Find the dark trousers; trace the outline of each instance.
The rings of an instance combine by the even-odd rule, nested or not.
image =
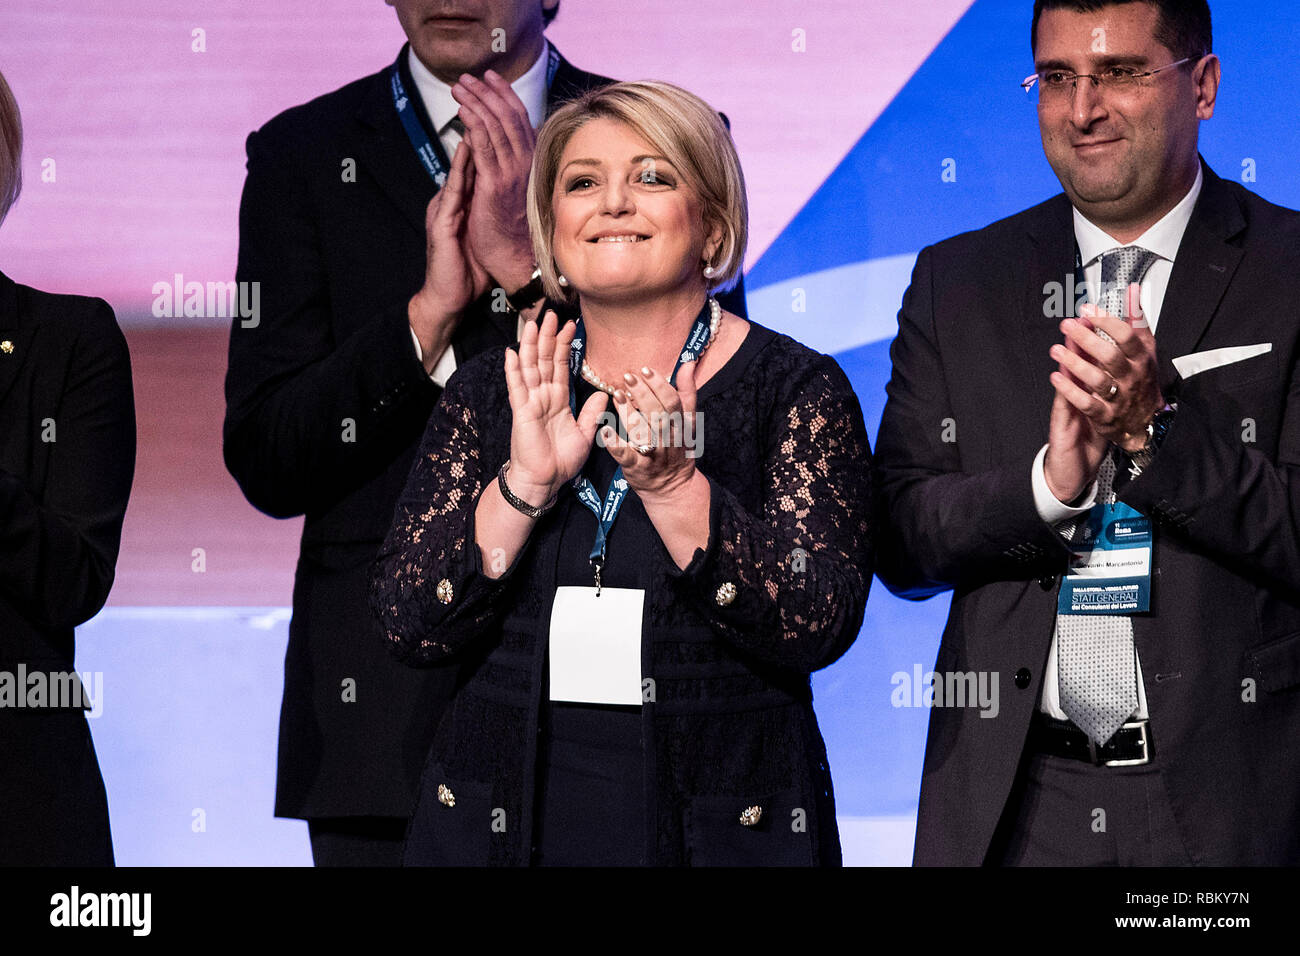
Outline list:
[[[314,864],[319,867],[395,867],[401,865],[402,851],[408,820],[404,818],[366,817],[308,819]]]
[[[1032,866],[1186,866],[1191,864],[1176,825],[1160,770],[1158,734],[1154,739],[1152,762],[1134,767],[1104,767],[1064,757],[1035,753],[1026,755],[985,863],[997,865]]]

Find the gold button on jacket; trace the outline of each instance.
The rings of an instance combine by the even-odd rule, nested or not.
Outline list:
[[[437,583],[436,590],[436,595],[439,601],[444,604],[450,604],[454,597],[454,590],[452,584],[448,579],[444,578]]]

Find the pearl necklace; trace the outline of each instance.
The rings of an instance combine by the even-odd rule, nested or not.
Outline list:
[[[711,297],[708,303],[710,311],[710,320],[709,335],[701,349],[700,357],[708,347],[716,337],[720,324],[722,310],[716,299]],[[581,368],[581,374],[584,380],[598,389],[613,396],[615,388],[607,384],[597,376],[584,359]]]

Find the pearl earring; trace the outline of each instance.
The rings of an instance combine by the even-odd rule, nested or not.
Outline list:
[[[708,278],[712,278],[716,273],[716,269],[711,264],[704,267],[703,272],[704,277]]]
[[[562,287],[568,287],[569,283],[567,279],[563,274],[559,274],[557,278],[558,284]]]

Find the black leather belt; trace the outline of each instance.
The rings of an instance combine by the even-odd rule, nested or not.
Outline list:
[[[1115,767],[1145,765],[1151,761],[1152,741],[1148,720],[1131,721],[1124,724],[1104,745],[1098,746],[1080,729],[1070,721],[1060,721],[1038,711],[1031,722],[1030,743],[1035,752],[1079,760],[1099,766]]]

